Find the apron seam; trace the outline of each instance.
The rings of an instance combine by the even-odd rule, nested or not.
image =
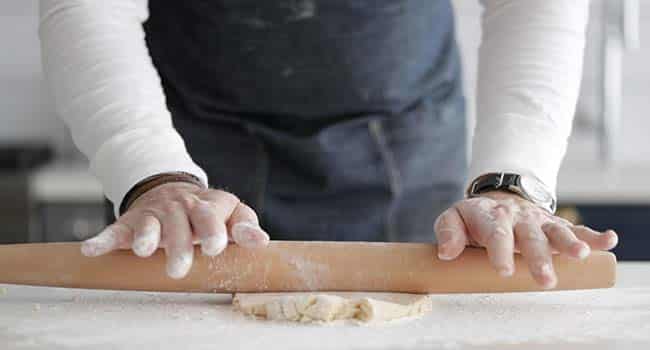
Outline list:
[[[394,152],[390,149],[385,132],[384,126],[380,120],[372,120],[368,123],[368,127],[371,137],[376,145],[383,162],[384,167],[389,184],[390,191],[393,197],[387,214],[385,223],[386,237],[388,241],[396,241],[398,235],[398,231],[395,222],[395,207],[400,196],[403,191],[403,186],[400,172],[397,166]]]

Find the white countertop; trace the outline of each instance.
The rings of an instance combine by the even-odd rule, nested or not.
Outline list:
[[[558,195],[560,203],[575,204],[638,204],[645,205],[650,204],[650,168],[636,167],[621,167],[604,170],[592,165],[573,162],[571,166],[567,163],[560,171],[558,186]],[[38,201],[60,201],[101,202],[104,198],[101,184],[89,173],[86,164],[80,162],[74,163],[55,162],[36,171],[30,178],[31,197]]]
[[[597,167],[591,163],[583,163],[574,161],[565,163],[560,172],[558,182],[558,199],[560,203],[583,204],[625,204],[646,205],[650,204],[650,167],[644,166],[620,166],[608,168]]]
[[[30,177],[30,195],[32,199],[42,202],[60,201],[83,202],[102,202],[104,199],[102,186],[96,178],[89,173],[87,164],[80,162],[54,162],[35,171]]]
[[[384,325],[369,325],[339,324],[326,326],[277,323],[250,319],[231,311],[229,295],[153,293],[79,290],[2,285],[6,292],[0,298],[0,344],[2,349],[52,350],[63,349],[211,349],[301,350],[316,349],[546,349],[552,350],[577,349],[650,349],[650,263],[620,263],[619,268],[619,281],[616,288],[601,290],[537,293],[435,295],[433,312],[423,318]]]

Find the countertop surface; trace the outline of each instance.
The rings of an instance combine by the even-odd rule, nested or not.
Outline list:
[[[230,307],[231,295],[100,291],[0,285],[0,349],[164,349],[301,349],[556,349],[650,349],[650,263],[619,263],[617,287],[603,290],[532,293],[433,295],[434,311],[422,318],[380,325],[364,325],[345,323],[326,325],[278,323],[251,319],[234,312]]]
[[[650,204],[650,186],[648,186],[648,179],[650,175],[650,167],[644,165],[607,167],[576,161],[566,161],[559,173],[557,193],[559,202],[563,204],[604,204],[645,205]]]

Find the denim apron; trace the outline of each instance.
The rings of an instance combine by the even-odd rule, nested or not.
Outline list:
[[[459,56],[455,40],[452,6],[448,0],[209,0],[175,1],[149,0],[150,18],[145,24],[147,43],[154,63],[160,74],[175,127],[184,139],[191,157],[207,172],[211,185],[234,193],[258,212],[262,224],[273,239],[387,241],[432,241],[434,218],[461,197],[466,173],[466,131]]]

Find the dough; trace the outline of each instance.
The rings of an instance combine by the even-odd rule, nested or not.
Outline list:
[[[263,293],[259,294],[237,293],[233,299],[233,306],[242,313],[266,319],[300,322],[329,322],[337,320],[357,320],[367,322],[382,322],[407,317],[421,316],[431,310],[432,306],[431,299],[426,295],[391,293],[325,293],[321,294],[310,292],[312,293]]]

